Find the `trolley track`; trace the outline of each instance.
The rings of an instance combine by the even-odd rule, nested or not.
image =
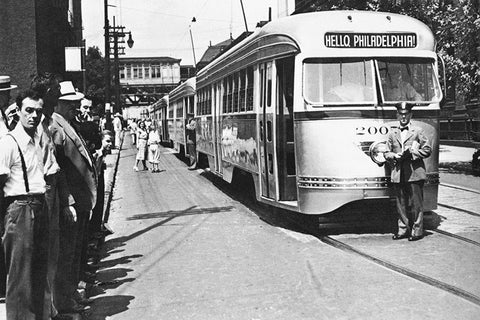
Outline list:
[[[450,205],[442,203],[437,203],[439,207],[440,206],[449,209],[456,210],[473,216],[480,217],[480,213],[465,209]],[[462,191],[469,193],[476,194],[480,194],[480,191],[455,185],[449,184],[440,183],[440,187],[441,186]]]
[[[298,219],[299,215],[286,212],[282,209],[276,208],[266,210],[265,206],[258,203],[252,199],[238,199],[239,192],[230,190],[229,194],[234,197],[258,214],[260,218],[270,224],[296,231],[313,236],[323,243],[341,251],[358,256],[384,268],[386,268],[392,271],[454,295],[467,301],[477,306],[480,306],[480,296],[463,289],[427,275],[417,272],[411,269],[366,252],[347,243],[325,234],[323,229],[320,229],[318,224],[312,229],[312,220],[308,220]],[[428,230],[439,235],[467,243],[476,247],[480,247],[480,243],[476,241],[442,230]],[[452,207],[453,210],[465,211],[463,209]],[[474,213],[475,216],[480,216],[480,214]]]
[[[357,255],[377,264],[393,271],[404,275],[429,285],[450,293],[466,300],[480,307],[480,297],[455,286],[446,283],[422,274],[380,258],[374,256],[357,249],[352,246],[328,236],[316,236],[321,242],[338,249],[349,253]]]
[[[460,208],[454,206],[446,205],[448,204],[437,203],[437,205],[445,208],[459,211],[463,213],[465,213],[473,216],[480,217],[480,214],[472,211]]]
[[[429,231],[440,234],[444,236],[445,236],[459,240],[476,246],[480,247],[480,242],[472,240],[468,238],[457,235],[440,229],[437,229]]]
[[[448,187],[449,188],[456,189],[473,193],[480,194],[480,191],[468,188],[467,188],[460,186],[450,184],[440,183],[440,186]]]
[[[296,220],[295,220],[290,217],[286,217],[294,226],[300,230],[313,236],[325,244],[341,251],[361,257],[378,265],[388,269],[444,291],[468,301],[480,307],[480,296],[474,294],[456,286],[447,283],[442,281],[420,273],[400,265],[381,258],[358,249],[351,245],[315,230],[312,230]],[[466,242],[476,246],[480,247],[480,243],[442,230],[433,230],[438,234]]]

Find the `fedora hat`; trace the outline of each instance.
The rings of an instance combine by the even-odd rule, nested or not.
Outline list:
[[[60,87],[60,97],[57,99],[62,100],[75,101],[80,100],[84,98],[84,94],[81,93],[76,91],[71,81],[64,81],[59,83]]]
[[[4,75],[0,76],[0,91],[4,91],[9,90],[16,88],[17,88],[17,86],[11,84],[11,80],[9,76],[2,76]]]

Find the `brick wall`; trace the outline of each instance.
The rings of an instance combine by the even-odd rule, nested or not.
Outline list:
[[[64,47],[80,45],[82,37],[81,26],[77,25],[73,27],[67,21],[68,0],[2,0],[0,15],[0,70],[0,74],[11,75],[13,83],[18,85],[21,90],[29,86],[32,75],[42,72],[52,72],[60,75],[65,79],[69,79],[71,75],[65,74],[65,68]],[[80,14],[81,0],[74,0],[74,6]],[[80,16],[77,22],[82,20]]]

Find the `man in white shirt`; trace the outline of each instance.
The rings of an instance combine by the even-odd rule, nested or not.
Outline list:
[[[5,232],[2,243],[4,248],[8,273],[6,300],[7,319],[44,319],[44,298],[47,279],[48,251],[49,240],[48,229],[48,212],[45,208],[45,189],[43,155],[40,134],[36,131],[41,119],[43,103],[35,91],[27,90],[17,97],[17,113],[19,117],[19,122],[15,128],[0,140],[0,187],[3,191],[2,207],[5,214],[4,224]]]
[[[2,75],[0,78],[0,138],[6,135],[10,130],[10,128],[6,111],[9,105],[11,94],[11,90],[16,88],[18,86],[12,84],[9,76]],[[6,289],[6,278],[5,261],[3,252],[3,248],[0,248],[0,297],[3,298],[5,297]]]

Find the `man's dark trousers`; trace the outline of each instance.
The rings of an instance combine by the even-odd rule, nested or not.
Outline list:
[[[396,205],[398,216],[398,234],[401,235],[410,234],[413,236],[419,236],[423,235],[423,188],[424,180],[419,181],[400,183],[394,183],[394,190],[396,198]]]
[[[5,232],[3,238],[3,245],[5,252],[5,259],[8,272],[7,283],[6,304],[7,320],[20,319],[44,319],[43,311],[45,290],[47,283],[48,249],[49,243],[48,220],[48,211],[42,194],[38,196],[25,197],[20,200],[10,200],[6,197],[7,205],[5,223]]]

